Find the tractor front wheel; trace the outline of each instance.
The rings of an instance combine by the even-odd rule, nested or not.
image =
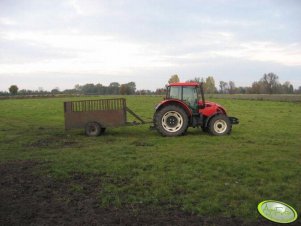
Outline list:
[[[229,119],[226,115],[225,115],[220,114],[215,116],[210,120],[208,128],[209,129],[209,133],[213,135],[219,136],[223,135],[228,134],[231,132],[231,127],[232,127],[231,123]]]
[[[155,115],[154,119],[155,127],[159,133],[160,133],[164,136],[178,136],[184,134],[185,134],[186,131],[188,126],[188,117],[186,113],[181,107],[174,105],[167,105],[161,109],[156,112]]]

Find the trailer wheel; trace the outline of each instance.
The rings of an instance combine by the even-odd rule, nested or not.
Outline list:
[[[228,117],[226,115],[220,114],[215,116],[210,120],[208,128],[210,134],[213,135],[219,136],[227,134],[229,134],[231,131],[232,126],[230,121]]]
[[[105,128],[103,128],[98,124],[100,123],[94,122],[89,122],[86,124],[85,131],[86,135],[89,136],[98,136],[104,132],[105,130]]]
[[[180,107],[173,105],[169,105],[164,107],[155,113],[154,121],[156,129],[160,133],[164,136],[177,136],[185,134],[186,131],[188,126],[188,117],[185,111]]]

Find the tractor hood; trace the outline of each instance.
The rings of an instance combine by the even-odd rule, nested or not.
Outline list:
[[[217,112],[219,111],[224,114],[226,115],[226,111],[224,107],[223,107],[217,103],[208,101],[205,101],[205,108],[201,109],[201,112],[205,115],[212,114],[213,112]],[[200,107],[201,105],[202,107],[203,103],[204,102],[200,101],[198,103]]]
[[[205,101],[206,107],[208,106],[209,107],[213,106],[222,107],[222,106],[217,103],[209,101]],[[198,105],[203,105],[203,101],[200,100],[198,103],[200,104]]]

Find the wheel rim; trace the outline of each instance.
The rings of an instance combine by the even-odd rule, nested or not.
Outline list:
[[[216,121],[215,120],[214,126],[214,130],[215,132],[220,134],[225,132],[227,129],[227,125],[226,121],[220,119]]]
[[[162,125],[164,129],[170,132],[176,132],[182,128],[183,123],[183,119],[182,115],[175,111],[167,111],[162,118]]]
[[[90,135],[94,135],[97,134],[97,130],[98,132],[97,127],[96,125],[90,125],[88,128],[88,132]]]

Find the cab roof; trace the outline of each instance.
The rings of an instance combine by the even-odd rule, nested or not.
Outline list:
[[[201,84],[197,82],[175,82],[177,83],[172,83],[167,86],[198,86]]]

